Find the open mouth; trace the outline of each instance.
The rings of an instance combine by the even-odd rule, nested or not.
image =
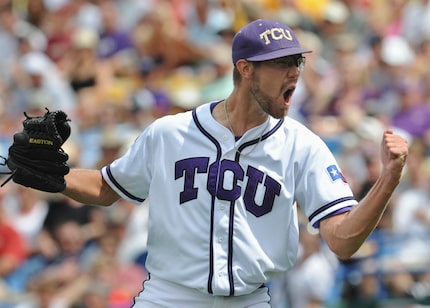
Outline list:
[[[295,89],[294,87],[291,88],[285,91],[283,95],[284,101],[288,102],[290,99]]]

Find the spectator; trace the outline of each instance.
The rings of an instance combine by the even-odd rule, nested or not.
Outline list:
[[[61,109],[70,115],[74,114],[75,107],[75,96],[72,89],[63,77],[59,69],[44,53],[36,52],[31,52],[21,57],[20,62],[21,73],[22,79],[18,80],[20,86],[16,90],[16,94],[14,103],[18,105],[21,110],[36,109],[44,110],[43,106],[52,109]]]
[[[91,257],[94,252],[94,247],[87,242],[78,222],[69,220],[62,223],[57,226],[54,231],[54,239],[58,246],[58,252],[46,266],[40,270],[34,275],[30,277],[28,287],[30,291],[37,287],[39,281],[50,281],[57,285],[66,286],[71,284],[83,274],[88,268]]]
[[[46,8],[41,27],[47,37],[48,42],[46,47],[45,54],[57,65],[59,70],[62,71],[62,63],[63,58],[68,52],[72,43],[72,35],[76,26],[74,23],[73,12],[71,9],[72,1],[67,0],[63,1],[51,1],[44,1]]]
[[[118,258],[118,245],[120,241],[117,232],[108,232],[99,239],[99,251],[94,257],[89,270],[92,279],[92,283],[96,285],[108,285],[108,297],[109,307],[130,307],[133,302],[132,297],[142,289],[142,282],[147,276],[145,269],[140,265],[132,263],[121,263]]]
[[[130,50],[134,48],[133,42],[128,32],[120,27],[119,20],[118,10],[116,6],[114,1],[109,0],[105,1],[102,1],[98,4],[101,12],[102,20],[102,27],[100,35],[100,42],[98,47],[98,51],[99,57],[103,59],[110,58],[114,56],[121,51]]]
[[[14,282],[12,278],[13,274],[25,260],[28,254],[26,242],[24,236],[12,225],[10,220],[5,211],[3,202],[0,202],[0,302],[3,302],[19,293],[15,286]],[[3,195],[2,193],[1,199],[3,199]]]
[[[393,233],[398,242],[398,246],[395,252],[395,271],[399,272],[410,279],[403,279],[402,285],[395,285],[395,293],[417,297],[421,299],[424,297],[430,297],[430,275],[428,271],[429,262],[428,256],[430,252],[428,237],[430,230],[430,175],[428,161],[425,157],[426,153],[423,144],[420,140],[415,140],[411,145],[411,158],[408,163],[406,173],[410,180],[410,187],[404,187],[399,193],[395,201],[393,208]]]
[[[85,241],[90,242],[96,239],[105,232],[106,227],[106,223],[104,215],[104,212],[96,208],[78,203],[69,198],[61,197],[59,198],[53,198],[49,200],[49,210],[43,223],[43,228],[50,236],[54,237],[57,226],[62,224],[66,221],[74,221],[79,225],[83,234]]]
[[[99,40],[98,33],[88,28],[81,28],[74,31],[72,38],[72,47],[63,61],[63,72],[70,85],[75,92],[79,92],[84,87],[95,88],[96,91],[101,92],[106,88],[110,81],[113,73],[108,61],[99,61],[97,55],[97,48]]]
[[[48,211],[48,202],[41,197],[41,193],[35,190],[27,189],[23,187],[15,187],[16,191],[3,201],[4,206],[10,220],[10,224],[19,232],[23,239],[26,247],[30,254],[37,253],[39,249],[37,246],[37,240],[39,235],[42,230],[44,221]]]
[[[430,104],[424,101],[424,85],[418,81],[410,80],[406,80],[400,85],[399,94],[399,108],[392,117],[392,125],[405,131],[410,134],[414,138],[423,138],[426,136],[430,135]]]
[[[195,46],[203,51],[208,52],[222,40],[221,36],[219,34],[220,31],[232,26],[232,17],[230,12],[221,7],[219,3],[215,1],[203,0],[194,0],[189,2],[189,7],[187,11],[187,15],[183,17],[185,23],[186,37],[191,46]]]
[[[25,41],[31,50],[39,52],[43,52],[47,45],[47,38],[45,33],[39,28],[21,18],[15,10],[13,10],[12,4],[7,2],[0,5],[0,24],[1,22],[0,39],[1,45],[3,46],[0,52],[0,58],[1,76],[3,82],[10,83],[13,79],[11,75],[15,71],[13,66],[19,54],[18,52],[19,44]]]

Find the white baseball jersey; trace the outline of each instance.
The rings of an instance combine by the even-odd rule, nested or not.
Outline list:
[[[270,118],[263,124],[248,131],[237,141],[228,129],[215,120],[210,112],[216,103],[210,103],[200,106],[195,110],[158,119],[145,129],[125,155],[102,169],[102,175],[109,185],[124,198],[138,204],[149,197],[148,256],[146,266],[152,276],[211,294],[224,296],[248,294],[257,289],[277,272],[289,269],[295,262],[299,243],[296,201],[300,205],[312,225],[317,226],[320,220],[337,212],[350,210],[357,203],[334,158],[323,141],[303,125],[288,117],[281,120]]]

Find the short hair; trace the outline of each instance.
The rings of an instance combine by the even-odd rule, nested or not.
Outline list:
[[[242,78],[240,73],[236,66],[234,66],[233,71],[233,83],[234,85],[238,85],[241,82]]]

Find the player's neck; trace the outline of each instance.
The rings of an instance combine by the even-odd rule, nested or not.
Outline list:
[[[263,123],[267,120],[268,115],[260,109],[256,110],[255,105],[247,104],[248,103],[242,104],[240,100],[235,100],[234,96],[230,96],[219,104],[219,110],[220,120],[217,119],[220,123],[227,127],[235,136],[241,136],[247,131]]]

